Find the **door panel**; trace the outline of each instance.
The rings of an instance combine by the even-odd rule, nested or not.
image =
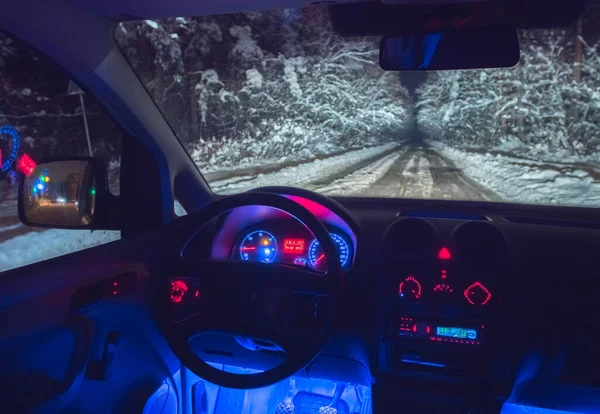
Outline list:
[[[37,412],[120,412],[139,411],[150,394],[178,369],[178,365],[154,324],[145,306],[149,279],[143,265],[144,248],[154,233],[133,239],[122,240],[35,264],[4,273],[0,279],[0,350],[2,354],[0,365],[0,379],[3,385],[0,397],[22,408],[33,401],[46,401]],[[114,278],[124,274],[135,275],[137,289],[132,293],[110,292],[98,295],[97,286],[112,285]],[[96,292],[92,300],[76,312],[71,312],[74,293]]]

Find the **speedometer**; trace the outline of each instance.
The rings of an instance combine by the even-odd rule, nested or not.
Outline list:
[[[331,238],[337,251],[341,266],[345,268],[349,261],[350,251],[348,244],[340,235],[334,233],[330,233]],[[324,254],[318,240],[314,239],[310,245],[308,256],[311,267],[317,269],[324,269]]]
[[[241,259],[251,261],[258,261],[266,263],[270,263],[273,262],[277,254],[277,242],[274,236],[269,232],[262,230],[257,230],[251,232],[245,236],[239,248]]]

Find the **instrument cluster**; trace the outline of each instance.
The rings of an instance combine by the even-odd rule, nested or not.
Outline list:
[[[318,241],[303,225],[295,220],[278,219],[269,221],[250,227],[241,233],[231,251],[231,258],[247,261],[256,261],[266,263],[283,263],[312,268],[317,271],[322,272],[326,271],[327,265],[324,255]],[[347,270],[351,267],[354,254],[353,246],[349,236],[339,229],[331,226],[326,226],[334,243],[342,269]]]

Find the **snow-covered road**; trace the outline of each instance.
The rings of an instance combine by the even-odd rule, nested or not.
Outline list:
[[[504,156],[458,150],[438,144],[429,145],[419,140],[414,140],[348,152],[291,166],[287,165],[259,173],[252,171],[248,174],[235,174],[228,178],[224,172],[219,175],[219,180],[210,182],[211,187],[218,193],[229,194],[267,185],[298,186],[328,195],[350,195],[380,197],[521,202],[525,203],[600,206],[600,170],[583,170],[580,166],[529,161]],[[0,272],[9,269],[117,239],[118,232],[95,232],[35,229],[20,225],[16,215],[0,217]]]
[[[419,141],[412,141],[406,144],[405,150],[390,168],[384,176],[362,193],[366,196],[377,197],[416,198],[470,200],[491,200],[497,198],[492,192],[478,185],[464,176],[461,172],[453,163]]]

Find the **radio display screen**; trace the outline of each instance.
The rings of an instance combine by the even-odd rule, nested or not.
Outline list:
[[[463,339],[470,339],[472,340],[477,339],[477,331],[473,329],[462,328],[458,327],[447,327],[437,326],[436,329],[436,335],[441,337],[445,337]]]

